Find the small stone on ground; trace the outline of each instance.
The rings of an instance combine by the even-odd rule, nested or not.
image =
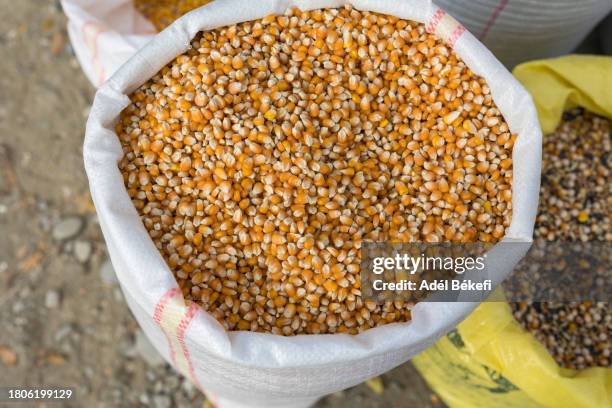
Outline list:
[[[60,295],[58,291],[54,290],[50,290],[46,293],[45,298],[45,306],[50,309],[54,309],[58,307],[60,303]]]
[[[92,246],[90,242],[81,240],[74,241],[73,251],[76,259],[82,263],[86,263],[89,259],[91,255],[92,251]]]
[[[52,234],[53,238],[57,241],[62,241],[67,240],[76,236],[81,230],[83,226],[83,220],[79,217],[69,217],[61,220],[55,224],[52,230]]]

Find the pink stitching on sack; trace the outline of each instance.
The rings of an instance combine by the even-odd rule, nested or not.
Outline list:
[[[190,358],[190,354],[188,349],[185,343],[185,333],[189,325],[200,308],[197,304],[193,303],[192,302],[187,312],[179,324],[177,331],[177,337],[182,349],[184,355],[187,361],[189,369],[189,373],[193,381],[200,389],[202,388],[195,374],[194,367]]]
[[[458,39],[465,31],[466,30],[464,26],[460,25],[454,29],[448,41],[451,48],[454,47],[455,43]]]
[[[161,321],[161,316],[166,305],[169,300],[181,291],[179,288],[172,288],[165,293],[161,298],[157,304],[154,313],[154,319],[159,325]]]
[[[98,52],[97,41],[99,36],[102,32],[106,31],[98,22],[90,20],[84,23],[82,27],[82,34],[85,40],[85,45],[89,48],[92,55],[92,60],[94,65],[98,72],[98,85],[100,85],[104,82],[105,78],[105,73],[104,66],[100,62],[98,56]],[[86,30],[90,25],[95,29],[92,40],[91,45],[88,40],[88,36]]]
[[[500,0],[500,2],[496,8],[494,10],[491,16],[487,22],[482,32],[479,37],[479,38],[482,42],[496,21],[498,17],[506,6],[508,4],[509,0]]]
[[[429,22],[426,27],[426,31],[429,33],[434,33],[437,25],[445,14],[447,14],[442,9],[438,9],[434,14]]]
[[[159,326],[164,334],[166,338],[170,352],[170,358],[174,365],[176,365],[176,353],[172,345],[169,335],[166,331],[161,324],[161,317],[164,310],[169,300],[182,291],[178,288],[172,288],[165,293],[161,298],[157,304],[154,313],[153,317],[155,321]]]

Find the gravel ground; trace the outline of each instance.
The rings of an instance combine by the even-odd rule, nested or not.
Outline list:
[[[171,369],[151,347],[131,315],[117,286],[89,195],[82,160],[82,143],[85,121],[95,91],[82,74],[68,43],[65,30],[65,19],[57,2],[50,0],[22,1],[0,0],[0,199],[0,362],[0,386],[61,386],[74,388],[76,397],[65,406],[105,406],[199,407],[206,404],[202,395],[189,383]],[[410,364],[405,364],[375,381],[329,396],[319,403],[319,407],[435,407],[442,406]]]

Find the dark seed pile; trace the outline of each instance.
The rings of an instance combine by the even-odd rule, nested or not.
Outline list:
[[[535,238],[544,238],[550,241],[560,240],[567,241],[597,241],[612,242],[612,219],[610,209],[612,205],[612,184],[610,178],[610,162],[612,121],[587,112],[575,110],[565,114],[563,122],[555,132],[544,137],[540,205],[536,225]]]
[[[611,213],[612,203],[612,185],[610,178],[610,153],[612,149],[612,121],[581,110],[574,110],[565,114],[562,122],[556,131],[544,137],[540,203],[534,237],[551,241],[596,241],[612,243]],[[546,302],[538,303],[511,303],[515,318],[545,346],[560,366],[579,370],[595,366],[610,367],[612,317],[609,305],[601,302],[561,303]]]

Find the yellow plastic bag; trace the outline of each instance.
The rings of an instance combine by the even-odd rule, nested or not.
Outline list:
[[[519,65],[512,72],[531,94],[535,102],[541,127],[544,135],[553,132],[560,121],[563,111],[579,106],[599,115],[612,118],[612,58],[601,56],[577,55],[535,61]]]
[[[413,359],[414,364],[429,384],[451,408],[500,407],[525,408],[538,407],[599,408],[612,406],[612,369],[594,368],[578,371],[560,368],[542,345],[513,319],[509,305],[503,299],[503,294],[499,291],[494,294],[500,301],[483,303],[454,330],[431,347]],[[544,134],[552,132],[560,121],[563,111],[579,106],[597,114],[612,118],[612,57],[572,56],[530,62],[517,66],[513,72],[531,94],[536,105]]]

